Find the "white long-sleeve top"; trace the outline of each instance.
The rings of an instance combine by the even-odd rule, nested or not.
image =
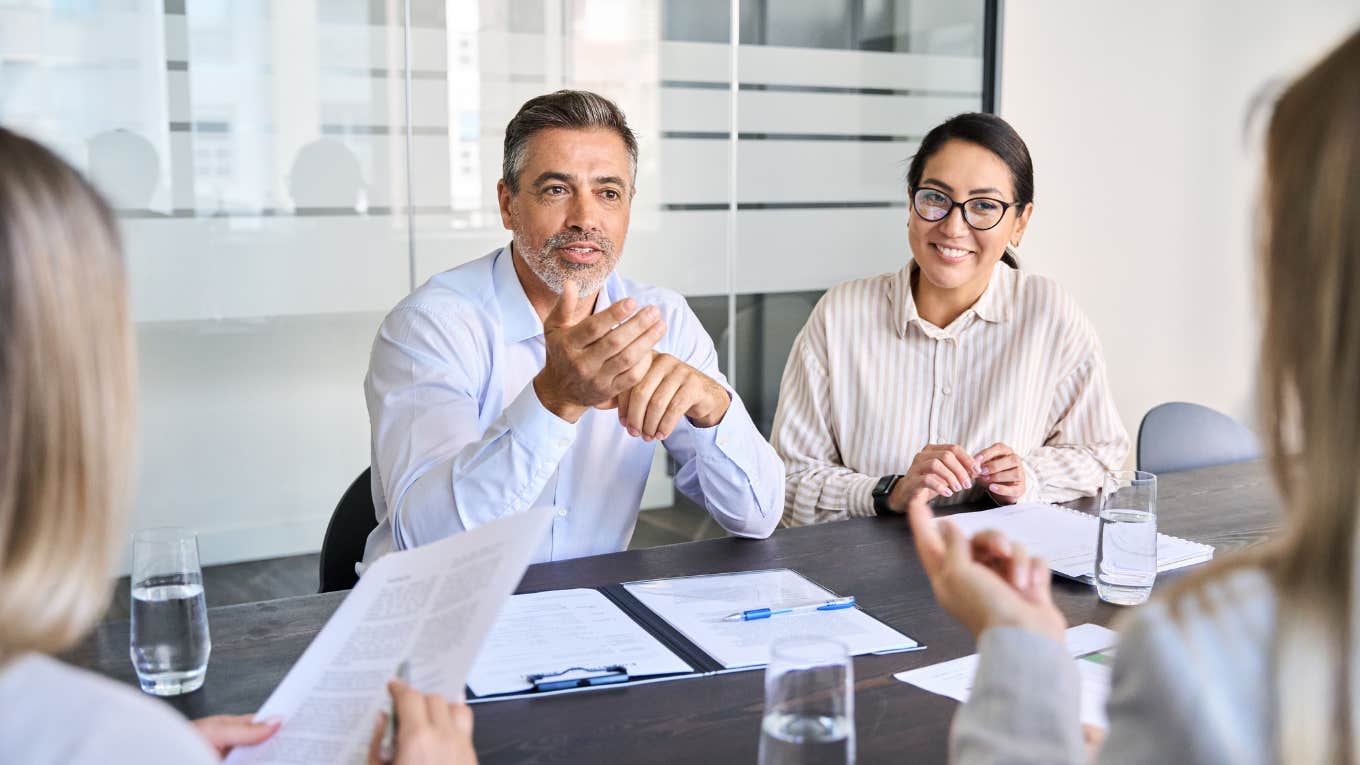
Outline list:
[[[1114,664],[1108,705],[1109,731],[1095,761],[1103,765],[1150,763],[1261,765],[1277,761],[1276,689],[1272,677],[1272,645],[1276,628],[1277,599],[1267,574],[1259,569],[1241,569],[1208,585],[1201,596],[1185,596],[1175,614],[1170,604],[1156,599],[1132,612],[1121,633]],[[950,762],[957,765],[1078,765],[1088,762],[1079,721],[1080,682],[1074,661],[1061,644],[1044,636],[1014,628],[995,628],[985,631],[978,640],[979,662],[970,698],[955,714],[950,736]]]

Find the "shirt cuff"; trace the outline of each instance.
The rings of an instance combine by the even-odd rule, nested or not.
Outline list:
[[[514,400],[504,409],[503,413],[513,438],[535,455],[547,458],[555,465],[575,439],[577,424],[565,421],[544,407],[538,397],[531,380]]]
[[[846,509],[847,517],[871,517],[878,514],[873,501],[873,491],[881,477],[855,474],[848,479],[849,483],[846,493]]]
[[[749,477],[755,461],[754,447],[748,435],[756,430],[754,424],[740,399],[735,396],[731,390],[727,390],[730,402],[724,416],[716,425],[706,428],[697,426],[687,417],[681,417],[676,429],[687,429],[691,432],[697,455],[701,458],[712,459],[720,455],[740,467]]]
[[[1037,472],[1032,468],[1028,462],[1022,459],[1021,466],[1024,473],[1026,484],[1025,492],[1017,499],[1015,503],[1046,502],[1043,490],[1044,486]]]

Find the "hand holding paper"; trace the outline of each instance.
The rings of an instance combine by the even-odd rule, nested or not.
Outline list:
[[[364,763],[375,722],[386,707],[386,685],[397,662],[410,657],[412,686],[420,691],[461,701],[468,672],[500,609],[519,582],[531,556],[552,520],[552,508],[542,506],[429,545],[385,556],[371,566],[259,712],[259,717],[282,716],[285,722],[279,732],[261,745],[233,750],[226,763]],[[425,702],[426,719],[440,720],[440,711],[430,714],[427,697],[416,693]],[[397,734],[399,762],[404,733],[399,722]]]

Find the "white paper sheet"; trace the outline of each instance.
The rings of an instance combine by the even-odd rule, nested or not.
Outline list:
[[[1099,521],[1096,516],[1044,503],[1023,503],[987,510],[959,513],[944,517],[970,536],[985,529],[996,529],[1025,547],[1029,553],[1044,556],[1052,570],[1066,577],[1089,580],[1094,574]],[[1215,552],[1211,546],[1160,533],[1157,538],[1158,571],[1163,572],[1210,560]]]
[[[887,626],[857,608],[783,615],[754,621],[724,621],[724,617],[735,612],[769,606],[798,605],[832,599],[835,594],[788,569],[653,580],[624,584],[630,593],[727,669],[768,664],[770,643],[779,638],[796,635],[834,638],[846,644],[852,655],[916,648],[916,641]]]
[[[413,550],[386,555],[368,569],[258,713],[258,717],[283,716],[284,726],[263,745],[235,749],[226,760],[227,765],[290,763],[363,763],[377,715],[387,707],[386,683],[402,660],[410,659],[411,685],[425,692],[437,692],[452,699],[463,698],[467,673],[500,609],[518,583],[553,517],[553,508],[542,506]]]
[[[1113,647],[1117,640],[1117,632],[1089,623],[1068,628],[1065,638],[1066,645],[1077,664],[1081,680],[1081,722],[1104,728],[1108,727],[1105,709],[1110,687],[1110,671],[1109,660],[1114,656]],[[895,678],[928,691],[964,702],[970,697],[979,657],[974,654],[945,662],[895,674]]]
[[[501,613],[471,671],[467,685],[479,696],[527,691],[532,687],[525,677],[529,674],[558,672],[573,667],[589,668],[616,665],[626,666],[630,677],[693,672],[692,668],[647,632],[600,592],[589,588],[513,595]]]

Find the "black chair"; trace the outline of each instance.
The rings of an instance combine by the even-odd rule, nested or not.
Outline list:
[[[371,468],[365,468],[344,493],[337,505],[329,522],[320,552],[319,579],[319,593],[351,589],[359,581],[354,569],[356,563],[362,560],[368,535],[377,527],[371,492]]]
[[[1182,402],[1171,402],[1156,406],[1147,413],[1140,424],[1137,442],[1137,469],[1162,474],[1233,463],[1260,458],[1261,451],[1256,438],[1249,430],[1227,415],[1202,405]]]

